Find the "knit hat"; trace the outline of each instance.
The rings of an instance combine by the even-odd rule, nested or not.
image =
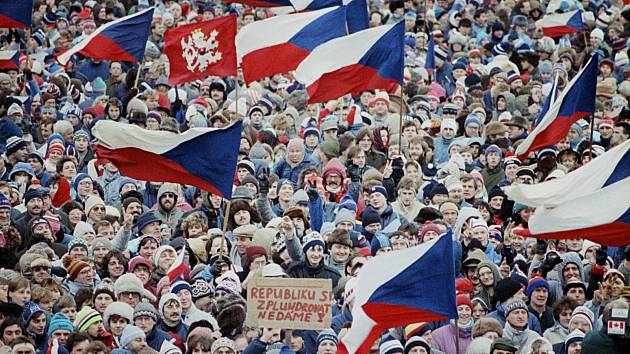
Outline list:
[[[515,300],[507,305],[504,310],[505,310],[505,313],[506,317],[513,311],[518,309],[522,309],[526,311],[527,311],[527,306],[524,302],[519,300]]]
[[[157,311],[154,306],[147,302],[139,302],[134,309],[133,316],[134,322],[138,317],[142,316],[146,316],[151,317],[156,323],[160,317],[159,313]]]
[[[153,263],[154,266],[157,267],[159,259],[162,253],[168,250],[169,251],[173,252],[174,255],[177,256],[177,252],[176,251],[172,246],[168,245],[163,245],[159,247],[158,247],[154,254],[152,259]]]
[[[126,319],[131,323],[133,322],[133,316],[134,310],[129,304],[122,302],[117,301],[112,303],[108,305],[103,315],[104,327],[109,331],[109,320],[111,316],[116,315]]]
[[[418,347],[419,346],[425,348],[428,354],[429,352],[430,354],[431,350],[430,346],[423,337],[417,336],[412,336],[412,337],[408,339],[406,343],[405,342],[404,354],[408,354],[414,347]]]
[[[510,351],[514,353],[516,353],[516,352],[519,348],[515,346],[513,342],[509,339],[500,337],[500,338],[495,339],[491,347],[490,353],[492,353],[496,349]]]
[[[313,231],[306,235],[303,239],[304,245],[303,243],[302,249],[304,253],[306,253],[308,249],[317,245],[319,245],[323,248],[325,248],[325,244],[323,239],[320,234],[316,231]]]
[[[565,342],[565,348],[568,348],[570,344],[577,342],[582,342],[584,339],[585,335],[580,329],[576,329],[570,333],[565,339],[564,344]]]
[[[321,331],[320,332],[317,337],[317,344],[318,348],[319,346],[323,341],[328,340],[334,342],[336,346],[338,343],[338,337],[336,333],[331,329],[325,329]]]
[[[399,340],[390,335],[385,337],[381,341],[379,346],[379,350],[380,354],[395,354],[404,352],[404,348]]]
[[[93,181],[92,179],[88,174],[84,173],[78,173],[73,180],[72,185],[73,189],[76,191],[77,191],[79,183],[85,179],[89,179],[92,183]]]
[[[151,301],[157,301],[154,295],[143,287],[142,281],[133,273],[127,273],[120,276],[116,281],[114,285],[115,292],[116,298],[120,298],[121,294],[124,292],[138,293],[142,297],[149,299]]]
[[[90,253],[92,254],[95,249],[103,247],[104,248],[110,251],[112,250],[112,244],[110,240],[106,237],[103,236],[99,236],[95,238],[90,246]]]
[[[369,196],[373,195],[371,194],[379,193],[383,195],[386,199],[388,196],[388,195],[387,191],[384,186],[380,185],[376,185],[376,186],[371,187],[369,191]]]
[[[223,292],[235,294],[240,294],[242,291],[241,283],[239,278],[237,274],[232,271],[227,271],[215,280],[217,285],[215,291],[216,292],[222,291]]]
[[[158,306],[160,316],[163,316],[164,312],[164,307],[168,302],[172,301],[176,301],[181,307],[181,301],[177,295],[170,293],[168,293],[161,296]]]
[[[98,321],[102,321],[102,316],[95,310],[88,306],[84,306],[76,315],[76,318],[74,322],[74,326],[79,333],[83,333],[93,324],[97,323]]]
[[[464,293],[464,292],[471,293],[471,295],[474,291],[474,287],[471,280],[467,278],[457,278],[455,282],[455,285],[457,294]]]
[[[68,256],[64,258],[63,263],[68,273],[69,280],[75,280],[76,278],[83,269],[90,267],[90,264],[82,260]]]
[[[593,328],[594,316],[593,312],[591,310],[584,306],[578,306],[573,310],[571,318],[569,324],[574,321],[574,319],[578,318],[582,318],[588,321],[590,324],[591,329]]]
[[[154,222],[160,222],[161,224],[161,220],[151,212],[145,212],[138,217],[137,228],[140,234],[142,232],[143,228]]]
[[[94,195],[91,195],[85,202],[85,212],[88,216],[92,208],[98,205],[102,205],[105,206],[105,202],[99,197]]]
[[[181,349],[174,345],[172,342],[168,341],[163,341],[159,351],[159,354],[182,354],[182,353]]]
[[[338,211],[334,221],[335,226],[342,222],[348,222],[354,225],[355,223],[355,214],[353,211],[343,208]],[[378,221],[379,223],[380,221],[380,217]]]
[[[6,155],[9,156],[19,150],[23,148],[27,147],[27,143],[20,137],[16,136],[10,136],[6,141]]]
[[[212,296],[213,292],[211,287],[209,286],[207,281],[203,279],[196,279],[193,283],[191,287],[192,291],[192,295],[193,301],[209,296]]]
[[[10,201],[3,195],[5,194],[0,194],[0,210],[10,210],[12,207]]]
[[[380,216],[377,211],[371,208],[366,208],[361,215],[362,225],[364,228],[369,225],[377,223],[380,223]]]
[[[33,302],[28,301],[24,306],[24,309],[22,315],[23,324],[25,328],[28,327],[29,322],[35,317],[40,314],[46,312],[36,304]]]
[[[81,238],[88,233],[95,235],[96,233],[91,225],[83,221],[79,221],[75,226],[73,234],[73,240],[69,243],[68,248],[68,253],[72,248],[79,247],[83,247],[86,251],[89,250],[89,246],[87,242]]]
[[[526,291],[527,297],[530,298],[534,290],[539,287],[543,287],[549,291],[549,285],[545,278],[539,277],[533,277],[528,283],[528,285]]]
[[[50,337],[52,333],[58,330],[65,330],[71,333],[74,331],[74,327],[71,321],[62,313],[58,312],[53,315],[50,321],[47,331],[47,336]]]
[[[170,290],[171,293],[176,294],[180,291],[183,290],[188,290],[192,295],[192,289],[189,283],[185,281],[180,279],[181,280],[177,280],[171,285]]]
[[[420,232],[420,234],[421,238],[425,238],[424,237],[428,232],[432,231],[438,234],[438,236],[441,232],[440,227],[435,224],[431,222],[427,222],[422,228]]]
[[[220,348],[224,348],[225,347],[231,350],[236,354],[237,350],[236,345],[234,341],[230,339],[225,337],[222,337],[214,341],[211,347],[211,354],[215,354]]]
[[[518,282],[509,278],[498,280],[495,290],[496,295],[499,302],[503,303],[511,298],[522,289],[522,285]]]
[[[577,279],[573,278],[568,281],[565,285],[563,289],[563,295],[565,295],[568,293],[570,289],[574,288],[579,287],[586,291],[587,288],[585,283]]]
[[[142,256],[135,256],[130,260],[128,270],[129,268],[129,272],[133,272],[137,266],[141,265],[145,265],[149,270],[150,271],[153,269],[153,265],[151,261]]]
[[[124,328],[120,337],[120,343],[123,348],[125,348],[132,342],[136,339],[141,338],[146,338],[145,333],[139,328],[133,325],[129,324]]]
[[[471,310],[472,311],[473,306],[471,301],[469,295],[465,295],[464,294],[460,295],[457,295],[456,302],[457,300],[457,306],[461,305],[465,305],[469,307]]]

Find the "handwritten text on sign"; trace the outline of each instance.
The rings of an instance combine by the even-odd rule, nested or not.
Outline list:
[[[247,325],[258,327],[294,329],[306,329],[319,330],[330,327],[332,318],[331,309],[334,298],[331,281],[327,279],[266,278],[257,278],[248,286],[247,315]]]

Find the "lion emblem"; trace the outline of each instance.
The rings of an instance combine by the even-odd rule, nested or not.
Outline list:
[[[182,50],[182,57],[187,61],[187,69],[192,72],[198,71],[203,73],[208,67],[208,66],[221,60],[222,58],[222,53],[218,51],[219,43],[216,38],[219,33],[218,31],[214,30],[208,36],[201,31],[201,29],[196,29],[188,36],[181,39]]]

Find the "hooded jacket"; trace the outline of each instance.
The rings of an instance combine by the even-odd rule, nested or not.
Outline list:
[[[174,185],[170,183],[165,183],[158,189],[157,200],[157,209],[154,213],[162,222],[168,224],[171,230],[175,230],[184,213],[177,205],[178,203],[178,194],[176,189]],[[173,203],[173,207],[169,210],[165,210],[161,202],[161,197],[166,193],[171,193],[175,195],[175,199]]]
[[[566,266],[571,263],[577,265],[580,275],[580,281],[584,282],[584,271],[581,258],[577,253],[573,252],[568,252],[560,256],[562,260],[559,264],[556,265],[556,272],[559,280],[548,280],[550,288],[550,295],[551,299],[557,299],[561,297],[563,293],[564,286],[566,285],[566,280],[564,277],[563,271]]]
[[[326,189],[326,200],[333,202],[338,202],[346,193],[349,187],[344,182],[346,178],[346,170],[342,163],[336,158],[332,158],[326,165],[323,170],[322,177],[325,186],[326,184],[326,179],[330,174],[334,173],[340,176],[341,180],[340,187],[339,191],[331,192]]]
[[[455,324],[451,323],[432,331],[433,343],[438,349],[446,354],[453,354],[457,353],[455,336],[457,335]],[[459,353],[465,353],[472,340],[472,328],[459,328]]]
[[[480,285],[478,292],[475,293],[474,297],[479,297],[490,307],[490,311],[495,310],[497,301],[497,299],[494,295],[490,296],[486,287],[482,285]],[[489,268],[493,274],[493,283],[491,287],[494,289],[501,277],[498,267],[493,263],[489,261],[481,261],[477,266],[477,273],[481,268],[485,267]]]

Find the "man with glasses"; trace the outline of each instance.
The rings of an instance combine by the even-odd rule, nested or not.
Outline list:
[[[85,202],[85,212],[87,216],[86,222],[92,225],[99,221],[103,220],[105,216],[105,203],[100,197],[93,195],[88,198]]]
[[[34,259],[31,263],[30,267],[32,275],[32,282],[38,284],[43,284],[43,282],[51,277],[51,274],[50,274],[52,266],[51,262],[47,258],[42,257]]]

